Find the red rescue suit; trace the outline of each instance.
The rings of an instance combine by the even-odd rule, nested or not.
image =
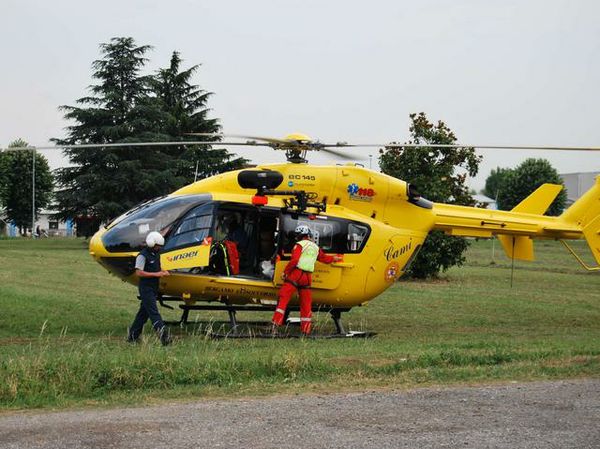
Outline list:
[[[301,270],[297,266],[302,253],[302,245],[296,244],[292,251],[291,259],[284,270],[284,283],[279,291],[279,300],[272,321],[276,325],[282,325],[284,318],[287,306],[294,292],[298,291],[300,302],[301,332],[309,335],[311,328],[312,303],[311,288],[311,272]],[[324,253],[321,248],[316,259],[320,262],[329,264],[335,261],[335,257]]]

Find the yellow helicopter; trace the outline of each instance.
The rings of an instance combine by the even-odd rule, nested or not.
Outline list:
[[[166,239],[161,255],[161,265],[172,274],[160,280],[161,303],[178,300],[183,311],[180,323],[187,322],[190,310],[227,310],[232,328],[238,325],[234,314],[239,310],[273,310],[293,243],[293,232],[298,224],[306,224],[311,230],[315,241],[325,252],[343,255],[343,260],[329,265],[318,263],[313,276],[313,308],[330,312],[339,335],[347,335],[340,320],[341,313],[365,304],[390,287],[407,269],[431,230],[440,230],[451,235],[487,238],[498,237],[508,257],[523,260],[534,260],[533,239],[586,239],[596,260],[600,264],[600,178],[585,195],[557,218],[543,215],[563,186],[544,184],[509,212],[429,202],[406,182],[355,164],[317,166],[306,163],[307,151],[325,151],[340,157],[339,148],[352,147],[346,143],[322,144],[303,134],[291,134],[282,139],[255,137],[235,145],[263,145],[286,152],[288,163],[268,164],[221,174],[189,184],[167,196],[146,202],[117,218],[98,231],[89,242],[90,254],[105,268],[125,281],[137,284],[133,262],[149,231],[159,231]],[[235,241],[238,254],[237,266],[228,261],[226,251],[218,251],[218,245],[227,240]],[[223,138],[220,134],[195,134],[207,138]],[[201,143],[229,145],[222,141]],[[578,258],[587,270],[600,270],[588,267]]]

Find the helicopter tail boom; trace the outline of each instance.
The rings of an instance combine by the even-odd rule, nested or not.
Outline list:
[[[450,235],[481,237],[498,237],[502,244],[506,254],[510,258],[529,261],[534,260],[533,239],[538,238],[564,241],[570,239],[585,239],[597,263],[597,267],[591,268],[583,264],[586,269],[593,271],[600,271],[600,175],[593,186],[578,200],[561,215],[556,217],[542,215],[563,187],[547,184],[542,186],[510,211],[491,210],[437,203],[432,206],[435,217],[433,229],[441,230]],[[581,261],[579,257],[574,254],[577,259]],[[565,245],[572,252],[569,246]]]
[[[450,235],[490,238],[498,237],[501,242],[508,257],[516,259],[530,261],[534,260],[533,239],[580,239],[586,237],[583,228],[575,218],[579,213],[573,213],[571,209],[559,217],[553,217],[542,215],[553,201],[563,186],[546,184],[539,188],[524,200],[511,211],[492,210],[479,208],[438,203],[434,203],[433,207],[434,219],[433,229],[441,230]],[[596,201],[599,209],[594,212],[594,217],[600,215],[600,185],[596,185],[583,202]],[[577,203],[573,206],[575,211],[585,212],[589,206],[581,206]],[[600,236],[596,235],[598,247],[600,249]],[[600,230],[600,218],[597,223]]]

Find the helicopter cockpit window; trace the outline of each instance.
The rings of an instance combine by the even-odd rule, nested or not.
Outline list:
[[[147,203],[128,214],[106,232],[102,238],[105,248],[110,252],[123,252],[136,251],[142,248],[147,234],[151,231],[157,231],[166,236],[175,221],[184,213],[192,207],[205,203],[211,199],[211,195],[183,195],[169,197],[153,202]]]
[[[214,206],[211,203],[193,208],[176,226],[168,238],[164,250],[169,250],[202,242],[205,238],[209,236],[212,224]]]
[[[331,217],[319,216],[312,220],[305,216],[299,216],[285,215],[283,218],[283,251],[287,253],[291,251],[295,241],[295,236],[294,231],[297,225],[303,224],[307,226],[311,229],[313,236],[313,241],[318,244],[323,251],[330,253],[359,253],[363,248],[369,235],[370,229],[367,225],[344,219]]]

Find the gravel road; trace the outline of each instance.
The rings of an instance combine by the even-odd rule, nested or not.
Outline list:
[[[542,448],[600,448],[600,380],[578,380],[479,387],[438,388],[316,396],[277,397],[256,399],[206,400],[183,404],[169,404],[149,407],[43,413],[29,412],[0,416],[0,448],[9,448],[276,448],[280,449],[335,448]]]

